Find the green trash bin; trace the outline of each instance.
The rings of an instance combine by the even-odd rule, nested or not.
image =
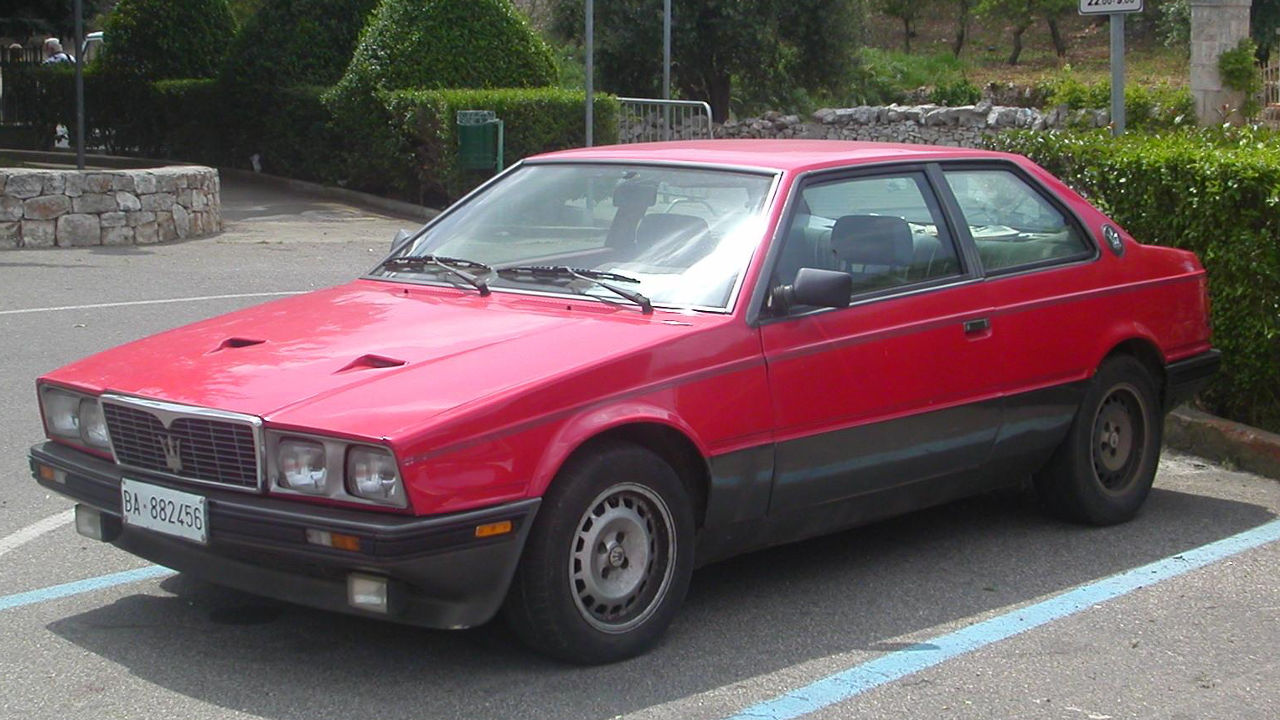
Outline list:
[[[492,170],[501,171],[503,167],[503,122],[496,118],[495,111],[465,110],[457,112],[457,129],[459,141],[459,165],[464,170]]]

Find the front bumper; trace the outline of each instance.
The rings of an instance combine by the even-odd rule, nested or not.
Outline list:
[[[531,499],[478,510],[425,518],[328,507],[258,495],[184,486],[139,472],[123,472],[115,464],[49,441],[32,447],[29,456],[32,471],[40,485],[92,507],[112,519],[120,533],[110,540],[113,545],[163,566],[244,591],[323,609],[437,628],[459,628],[482,624],[493,617],[504,599],[540,500]],[[120,480],[122,476],[206,496],[208,511],[208,545],[200,544],[119,523],[121,512]],[[353,608],[348,602],[347,577],[353,573],[387,578],[389,601],[386,614]],[[347,551],[309,544],[305,536],[308,529],[360,537],[359,551]],[[513,531],[497,537],[476,538],[476,526],[510,520]],[[41,465],[60,471],[55,479],[41,478]]]

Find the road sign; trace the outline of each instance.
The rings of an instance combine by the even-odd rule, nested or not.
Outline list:
[[[1079,0],[1079,13],[1083,15],[1093,15],[1100,14],[1104,15],[1141,12],[1143,8],[1143,0]]]

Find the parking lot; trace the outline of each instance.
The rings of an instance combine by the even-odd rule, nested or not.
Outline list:
[[[456,633],[413,629],[262,600],[165,571],[75,534],[67,500],[47,493],[30,478],[25,449],[43,437],[33,388],[36,375],[92,352],[198,319],[353,278],[377,262],[396,229],[417,224],[326,200],[231,183],[223,185],[227,231],[220,237],[171,245],[0,252],[0,332],[6,343],[0,378],[0,717],[7,718],[383,718],[731,718],[736,717],[1069,718],[1272,718],[1280,704],[1280,531],[1280,482],[1231,471],[1194,457],[1167,453],[1146,510],[1130,524],[1097,530],[1046,519],[1023,495],[985,496],[850,532],[737,558],[696,572],[686,607],[657,650],[632,661],[594,669],[564,666],[530,653],[499,624]]]

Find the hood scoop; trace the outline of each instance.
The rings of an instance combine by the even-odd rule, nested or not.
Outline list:
[[[366,354],[357,358],[347,365],[333,373],[340,374],[351,372],[364,370],[397,367],[407,364],[405,360],[393,358],[372,354]]]
[[[235,349],[248,347],[263,344],[266,340],[238,337],[232,337],[224,339],[216,348],[208,352],[210,354],[229,349]]]

